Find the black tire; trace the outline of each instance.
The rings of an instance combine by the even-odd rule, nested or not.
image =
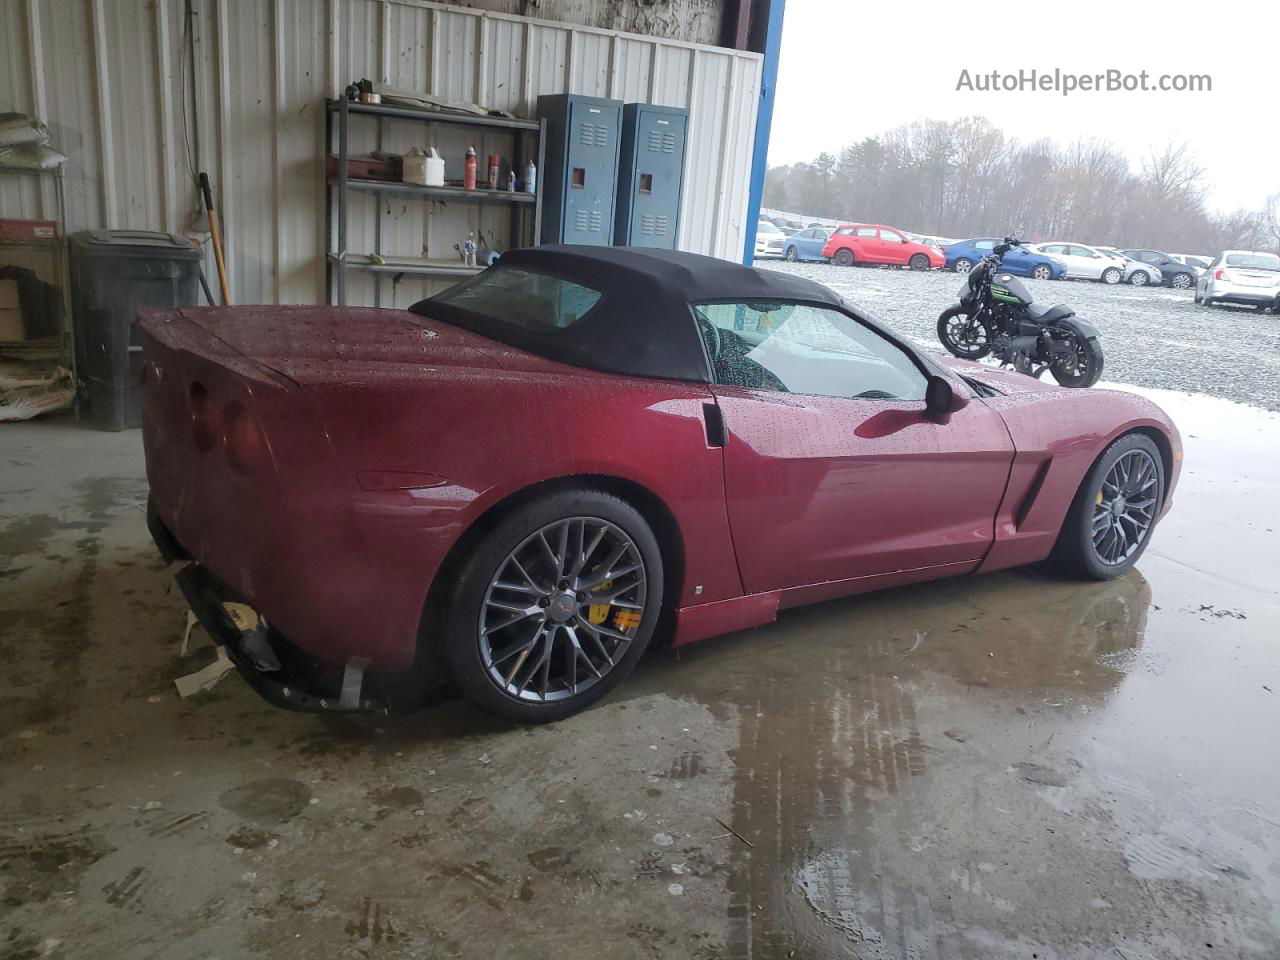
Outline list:
[[[929,260],[927,256],[923,254],[914,254],[909,261],[909,265],[912,270],[921,271],[925,271],[929,269]]]
[[[842,248],[837,250],[833,258],[834,263],[841,266],[852,266],[856,260],[853,253],[849,248]]]
[[[476,545],[461,567],[447,612],[443,640],[444,654],[453,678],[466,698],[481,708],[504,719],[525,723],[553,722],[580,712],[600,700],[630,673],[648,646],[659,618],[664,589],[662,556],[657,540],[641,514],[627,502],[610,494],[586,488],[558,492],[522,505],[503,517]],[[604,676],[582,691],[562,699],[539,702],[519,699],[502,689],[487,671],[481,650],[480,627],[485,598],[493,579],[518,545],[550,523],[583,516],[611,523],[628,536],[643,559],[646,592],[640,624],[624,653]]]
[[[1050,365],[1050,371],[1057,382],[1064,387],[1077,388],[1087,388],[1096,384],[1101,377],[1105,360],[1103,349],[1100,342],[1095,338],[1082,339],[1077,336],[1076,340],[1077,354],[1077,367],[1071,370],[1063,369],[1056,364]]]
[[[798,254],[796,246],[787,246],[785,254],[785,260],[789,262],[796,262],[798,259]]]
[[[1066,575],[1083,579],[1110,580],[1128,571],[1144,553],[1156,526],[1154,520],[1134,553],[1120,563],[1105,563],[1094,546],[1092,533],[1093,515],[1102,487],[1103,479],[1121,457],[1134,450],[1144,450],[1154,461],[1157,481],[1154,514],[1158,515],[1164,500],[1166,479],[1163,460],[1156,444],[1148,435],[1134,432],[1119,437],[1102,452],[1084,478],[1068,510],[1050,559],[1050,564]]]
[[[1044,264],[1040,264],[1035,267],[1031,274],[1032,278],[1040,280],[1051,280],[1053,276],[1052,268]]]
[[[958,273],[967,273],[973,268],[973,262],[970,258],[962,257],[956,260],[953,269]]]
[[[937,331],[940,342],[951,354],[961,359],[978,360],[991,353],[991,330],[984,324],[976,323],[975,335],[980,329],[982,338],[981,343],[968,343],[958,337],[957,325],[952,322],[958,318],[966,318],[970,315],[960,307],[954,307],[942,312],[937,322]]]
[[[1147,272],[1142,270],[1135,270],[1130,276],[1129,283],[1134,286],[1144,286],[1148,285],[1151,279]]]
[[[1104,270],[1100,278],[1103,283],[1109,285],[1114,285],[1120,283],[1123,278],[1123,273],[1119,268],[1113,267]]]

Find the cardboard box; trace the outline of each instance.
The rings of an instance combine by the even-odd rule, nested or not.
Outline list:
[[[18,287],[17,281],[10,279],[0,279],[0,309],[18,309],[20,305]]]
[[[21,311],[16,308],[0,308],[0,341],[20,341],[25,339],[24,328]]]

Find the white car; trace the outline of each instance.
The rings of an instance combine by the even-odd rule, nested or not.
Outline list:
[[[1163,283],[1165,274],[1155,262],[1144,261],[1137,256],[1132,256],[1113,247],[1097,247],[1099,251],[1106,254],[1118,256],[1124,260],[1127,265],[1123,281],[1135,286],[1141,286],[1153,284],[1158,285]]]
[[[1076,243],[1058,242],[1034,244],[1030,248],[1042,254],[1056,258],[1066,266],[1066,279],[1083,279],[1099,281],[1109,284],[1121,283],[1132,271],[1134,264],[1118,254],[1109,254],[1097,248]]]
[[[786,235],[783,231],[771,222],[761,219],[758,223],[754,252],[755,258],[783,258],[783,246]]]
[[[1237,250],[1220,253],[1196,282],[1195,303],[1211,306],[1215,303],[1227,303],[1253,306],[1260,312],[1268,308],[1280,309],[1280,257],[1273,253]]]

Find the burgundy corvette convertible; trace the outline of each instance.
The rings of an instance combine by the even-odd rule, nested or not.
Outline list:
[[[508,252],[494,267],[406,310],[326,307],[188,308],[143,316],[145,436],[152,534],[167,558],[188,561],[177,577],[192,607],[257,690],[273,703],[302,710],[380,709],[413,691],[455,690],[502,717],[534,722],[562,718],[595,702],[628,674],[656,634],[677,644],[773,621],[780,609],[847,594],[1052,559],[1083,578],[1113,578],[1137,561],[1169,503],[1183,457],[1177,430],[1157,406],[1126,393],[1065,390],[987,367],[926,357],[819,283],[694,255],[637,249],[542,247]],[[252,626],[227,614],[227,602],[247,603],[261,618]]]

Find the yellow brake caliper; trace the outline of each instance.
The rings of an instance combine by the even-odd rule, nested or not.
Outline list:
[[[619,609],[614,615],[613,620],[615,627],[620,630],[627,631],[639,628],[641,617],[638,611]],[[588,611],[588,619],[591,624],[596,625],[605,623],[609,618],[611,604],[607,603],[590,604]],[[610,579],[592,588],[593,593],[606,591],[612,587],[613,583]]]

